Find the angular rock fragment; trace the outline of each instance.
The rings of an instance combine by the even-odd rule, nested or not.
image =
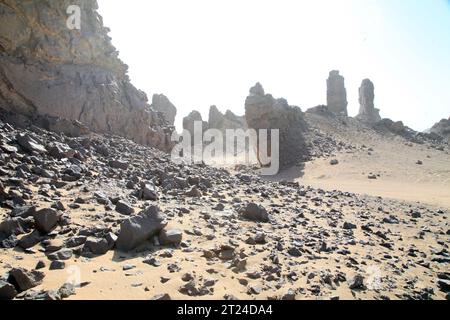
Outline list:
[[[116,244],[117,249],[124,251],[128,251],[131,250],[160,232],[167,224],[165,217],[157,206],[150,206],[135,216],[124,220],[121,224],[120,230]]]

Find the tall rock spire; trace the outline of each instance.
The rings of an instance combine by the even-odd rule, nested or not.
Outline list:
[[[356,118],[364,122],[373,123],[377,122],[381,120],[379,113],[379,109],[374,108],[374,97],[375,99],[374,90],[374,85],[370,79],[364,79],[359,90],[359,98],[360,108],[359,113]]]
[[[347,96],[345,86],[345,82],[344,77],[339,74],[339,71],[334,70],[329,72],[329,77],[327,80],[327,104],[329,111],[330,111],[337,115],[343,115],[348,116],[347,107],[348,103],[347,100]]]

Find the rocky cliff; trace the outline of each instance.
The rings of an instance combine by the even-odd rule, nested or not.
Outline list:
[[[447,119],[443,119],[434,125],[430,130],[430,132],[438,135],[446,139],[450,142],[450,117]]]
[[[68,120],[76,120],[95,132],[108,132],[120,135],[140,143],[166,150],[170,149],[170,129],[162,113],[154,111],[148,103],[146,94],[133,86],[127,75],[127,67],[119,58],[101,18],[97,12],[97,2],[93,0],[61,0],[57,1],[45,0],[28,1],[0,0],[0,106],[3,115],[8,114],[20,115],[26,118],[45,117]],[[81,10],[81,29],[68,29],[67,24],[67,8],[71,5],[78,5]]]

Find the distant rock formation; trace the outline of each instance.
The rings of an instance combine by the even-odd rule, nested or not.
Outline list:
[[[307,146],[304,137],[307,125],[303,117],[303,113],[299,107],[289,105],[285,99],[275,99],[271,94],[265,94],[264,90],[260,83],[258,83],[250,89],[250,94],[247,98],[245,104],[245,115],[248,127],[258,130],[261,129],[279,129],[279,158],[280,168],[285,168],[294,165],[307,158],[308,154]],[[269,139],[268,147],[269,151],[271,150],[270,139]]]
[[[225,114],[219,111],[217,107],[213,105],[210,107],[208,123],[208,128],[212,129],[212,128],[221,130],[223,131],[227,129],[243,129],[247,128],[247,124],[244,116],[238,116],[229,110],[227,110]]]
[[[380,114],[379,113],[379,109],[374,108],[374,97],[375,99],[374,90],[374,86],[372,82],[368,79],[364,79],[359,90],[359,102],[360,106],[359,113],[356,118],[364,122],[369,123],[375,123],[381,120]]]
[[[348,116],[347,108],[348,104],[344,77],[339,74],[339,71],[334,70],[329,72],[329,77],[327,80],[327,104],[329,111],[330,111],[337,115],[341,115]]]
[[[203,120],[201,115],[198,111],[194,110],[187,116],[183,118],[183,129],[189,131],[191,135],[192,143],[193,143],[194,136],[195,130],[194,126],[195,122],[202,122],[202,127],[203,132],[208,129],[208,123],[204,121]]]
[[[438,135],[446,139],[450,142],[450,117],[447,119],[443,119],[434,125],[430,130],[430,132]]]
[[[151,107],[156,111],[161,112],[164,116],[165,120],[171,125],[174,125],[175,120],[177,112],[176,108],[165,95],[161,94],[154,94],[152,98],[152,103]]]
[[[328,117],[332,117],[336,116],[330,111],[329,110],[327,106],[323,105],[318,105],[318,106],[307,109],[305,113],[310,114],[314,114],[323,116]]]
[[[169,151],[172,145],[170,141],[171,129],[160,113],[153,110],[148,103],[145,93],[137,89],[131,84],[127,74],[127,66],[120,60],[108,34],[109,30],[103,26],[102,19],[97,12],[98,6],[96,0],[72,1],[68,0],[48,1],[29,1],[1,0],[0,5],[0,18],[1,22],[0,35],[0,109],[27,117],[46,116],[79,121],[93,131],[114,133],[133,140],[138,143],[152,146]],[[77,3],[81,9],[81,30],[70,30],[66,24],[69,17],[66,13],[67,7]]]

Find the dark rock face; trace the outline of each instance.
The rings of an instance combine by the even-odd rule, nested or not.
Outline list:
[[[54,119],[47,122],[47,129],[64,130],[64,123],[80,122],[93,131],[114,133],[133,140],[138,143],[153,146],[163,150],[169,150],[171,146],[170,137],[170,129],[161,113],[155,111],[148,105],[146,95],[131,84],[127,75],[127,66],[121,61],[107,34],[109,30],[103,26],[102,18],[97,13],[97,2],[93,0],[78,1],[81,9],[81,30],[70,30],[66,25],[67,18],[66,9],[74,3],[68,0],[56,1],[23,1],[5,0],[0,2],[0,14],[2,25],[0,32],[0,107],[3,113],[10,112],[31,119],[38,117]],[[79,128],[75,123],[69,131],[77,132]]]
[[[329,73],[329,77],[327,80],[327,104],[329,111],[333,112],[334,114],[348,116],[347,107],[348,103],[347,100],[347,96],[345,86],[345,82],[344,77],[339,74],[339,71],[334,70]]]
[[[177,109],[176,108],[165,95],[161,94],[154,94],[152,100],[152,104],[151,106],[154,110],[162,113],[165,119],[170,125],[174,125],[175,119],[177,113]]]
[[[257,83],[254,87],[250,89],[250,94],[247,98],[245,104],[246,114],[245,114],[248,127],[256,130],[263,129],[279,129],[279,160],[280,168],[285,168],[294,165],[298,162],[306,159],[308,155],[308,151],[304,136],[307,126],[304,120],[303,113],[299,107],[290,106],[285,99],[275,99],[271,94],[265,94],[261,84]],[[271,156],[271,142],[268,138],[268,152]],[[258,158],[260,157],[260,153],[258,149]]]
[[[356,118],[364,122],[371,123],[375,123],[381,120],[379,113],[379,109],[374,108],[374,97],[375,99],[374,90],[374,84],[368,79],[364,79],[359,90],[359,100],[360,106],[359,113]]]
[[[439,122],[434,125],[430,130],[430,132],[438,135],[445,138],[450,142],[450,117],[447,119],[443,119]]]

